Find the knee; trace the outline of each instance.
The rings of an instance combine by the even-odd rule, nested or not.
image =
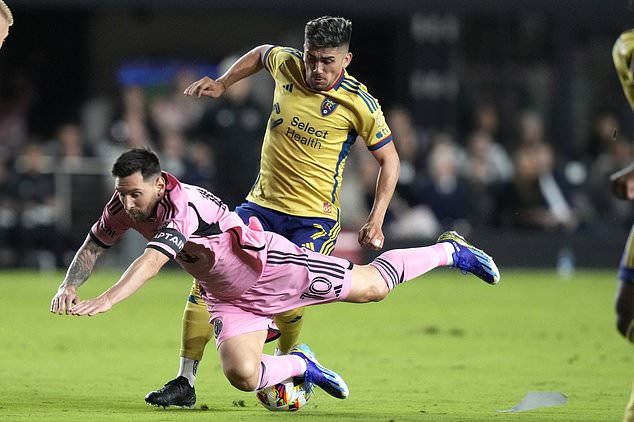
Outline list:
[[[245,392],[255,391],[258,387],[259,381],[258,377],[259,373],[259,363],[256,365],[246,362],[242,362],[233,365],[227,368],[223,368],[225,376],[234,387]]]
[[[384,299],[388,295],[389,291],[385,282],[378,281],[370,284],[367,286],[365,294],[365,302],[378,302]]]

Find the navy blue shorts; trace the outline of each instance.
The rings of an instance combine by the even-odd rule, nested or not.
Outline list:
[[[308,217],[303,217],[295,216],[283,213],[263,207],[251,202],[245,202],[240,205],[234,210],[247,225],[249,217],[254,216],[259,220],[265,230],[278,233],[297,245],[329,256],[334,250],[336,239],[341,229],[339,219],[335,220],[326,218]]]

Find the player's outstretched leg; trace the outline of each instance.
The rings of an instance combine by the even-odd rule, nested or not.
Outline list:
[[[194,387],[192,387],[186,377],[180,376],[175,379],[170,381],[161,388],[151,392],[146,395],[145,398],[146,403],[155,406],[161,406],[165,408],[171,405],[192,408],[196,401],[196,396]]]
[[[454,248],[454,253],[452,254],[453,262],[452,267],[460,269],[463,274],[470,273],[478,277],[488,283],[494,285],[500,281],[500,273],[495,263],[491,257],[481,250],[476,248],[465,240],[461,235],[454,231],[448,231],[441,234],[437,241],[439,243],[446,242],[451,244]]]
[[[341,399],[347,398],[349,394],[349,389],[342,377],[333,371],[322,366],[317,360],[314,354],[307,345],[303,344],[292,348],[289,354],[301,357],[306,363],[305,381],[309,389],[313,385],[317,385],[333,397]]]

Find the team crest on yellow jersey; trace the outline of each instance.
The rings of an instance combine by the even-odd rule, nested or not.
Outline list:
[[[326,116],[332,113],[336,108],[338,104],[336,102],[329,98],[325,98],[321,105],[321,112],[322,116]]]

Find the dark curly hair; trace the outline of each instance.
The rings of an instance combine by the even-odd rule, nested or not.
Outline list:
[[[127,177],[137,172],[141,172],[143,179],[146,180],[150,177],[158,175],[161,173],[159,158],[154,152],[146,148],[133,148],[120,155],[112,166],[112,176],[122,178]]]
[[[349,47],[352,30],[352,22],[342,17],[324,16],[310,20],[305,27],[305,46],[308,48],[335,48],[343,46]]]

